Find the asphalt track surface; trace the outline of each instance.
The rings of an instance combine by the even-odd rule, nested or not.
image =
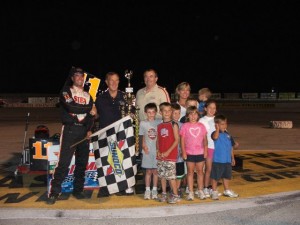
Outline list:
[[[144,190],[142,173],[138,173],[134,196],[118,196],[102,197],[98,196],[98,190],[85,190],[91,198],[79,201],[69,194],[63,194],[55,205],[50,206],[46,204],[46,186],[44,174],[25,174],[16,179],[13,173],[21,152],[15,149],[21,146],[24,133],[24,116],[29,109],[10,110],[0,108],[1,115],[0,134],[3,138],[1,150],[0,197],[0,224],[10,224],[14,219],[39,218],[49,219],[58,218],[76,218],[80,219],[89,218],[111,218],[166,217],[174,215],[186,215],[204,212],[226,211],[226,209],[245,208],[255,206],[259,200],[266,205],[275,205],[291,199],[296,200],[293,207],[299,210],[300,180],[299,176],[300,158],[299,154],[300,146],[299,140],[300,120],[298,109],[290,111],[281,109],[229,110],[223,110],[229,119],[229,130],[240,144],[240,148],[234,152],[239,161],[239,165],[233,170],[233,177],[230,183],[231,188],[241,196],[235,199],[221,196],[219,201],[214,201],[210,199],[203,200],[197,199],[191,202],[184,199],[175,205],[170,205],[152,200],[143,200],[143,194]],[[40,109],[33,109],[27,136],[32,135],[32,129],[39,124],[46,124],[52,133],[59,132],[60,127],[57,109],[44,111]],[[269,129],[268,122],[272,120],[293,120],[293,129]],[[291,219],[291,224],[300,224],[295,220]],[[223,192],[222,183],[218,191]]]

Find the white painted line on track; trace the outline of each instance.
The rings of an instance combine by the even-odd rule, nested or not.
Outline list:
[[[300,199],[300,191],[293,191],[291,192],[286,192],[242,199],[237,199],[233,201],[220,201],[210,202],[206,204],[195,204],[173,205],[169,205],[156,207],[142,208],[115,209],[83,210],[74,210],[52,209],[34,209],[30,208],[14,209],[10,208],[4,209],[5,208],[0,209],[0,219],[25,219],[29,218],[40,219],[92,219],[126,218],[145,218],[177,216],[183,215],[200,214],[247,208],[256,207],[266,205],[271,205],[291,199]]]

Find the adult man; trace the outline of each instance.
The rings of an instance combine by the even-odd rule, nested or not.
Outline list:
[[[98,96],[95,104],[99,118],[99,128],[101,129],[117,121],[122,118],[120,107],[123,104],[125,104],[124,94],[122,91],[118,90],[119,82],[119,74],[115,72],[107,72],[105,81],[108,87],[108,89]],[[130,195],[134,194],[133,189],[129,187],[126,191],[118,193],[120,195]],[[110,193],[105,193],[101,188],[100,191],[100,196],[108,196],[109,194]]]
[[[101,129],[115,122],[120,119],[121,119],[121,115],[120,106],[121,104],[125,103],[124,97],[124,93],[122,91],[118,90],[119,82],[119,76],[117,73],[113,72],[108,72],[106,75],[105,82],[108,87],[108,89],[98,96],[95,104],[99,118],[99,128]]]
[[[89,141],[88,139],[91,134],[91,128],[93,124],[93,117],[96,113],[95,109],[93,109],[93,100],[89,93],[83,91],[84,73],[81,68],[73,68],[71,72],[71,79],[73,83],[72,86],[64,86],[64,87],[60,95],[60,104],[62,112],[62,130],[60,148],[59,160],[50,185],[50,190],[48,195],[47,204],[54,204],[61,193],[61,185],[64,179],[74,153],[76,158],[75,163],[73,190],[73,196],[79,199],[87,198],[83,192],[86,166],[88,162],[89,152]],[[81,142],[72,148],[71,146],[78,142]]]
[[[156,71],[153,69],[149,69],[144,72],[144,81],[146,86],[138,91],[136,95],[136,103],[140,110],[139,111],[139,120],[141,121],[146,119],[145,115],[143,110],[145,105],[152,102],[156,104],[158,106],[163,102],[170,102],[170,98],[168,93],[165,88],[163,88],[157,85],[158,76]],[[161,115],[157,113],[157,118],[161,120]],[[159,108],[158,111],[159,113]]]

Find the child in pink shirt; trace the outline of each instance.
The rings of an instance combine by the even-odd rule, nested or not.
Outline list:
[[[198,196],[201,200],[206,198],[203,191],[204,182],[204,176],[203,169],[207,155],[207,148],[208,144],[207,137],[207,131],[204,125],[198,122],[199,118],[199,113],[196,106],[191,106],[187,108],[186,115],[188,119],[186,123],[184,123],[180,129],[180,139],[181,143],[182,155],[183,159],[186,160],[187,166],[187,181],[189,189],[189,194],[186,200],[193,200],[194,198],[193,186],[194,182],[194,174],[195,168],[197,174]]]

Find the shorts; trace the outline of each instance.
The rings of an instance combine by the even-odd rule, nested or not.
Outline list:
[[[226,179],[230,180],[232,176],[232,167],[231,163],[221,163],[213,162],[212,167],[210,178],[215,180],[218,181],[220,179]]]
[[[207,158],[212,159],[213,159],[214,149],[210,148],[207,149],[208,155],[207,153]]]
[[[185,162],[177,162],[176,165],[176,179],[183,179],[186,174],[185,171]]]
[[[187,162],[192,162],[196,163],[205,161],[204,155],[203,154],[201,155],[187,155],[186,163]]]
[[[149,152],[149,154],[145,154],[143,153],[142,161],[141,166],[144,169],[157,169],[157,163],[156,154],[156,150],[153,154],[153,152]]]
[[[176,163],[171,161],[164,161],[158,160],[157,163],[157,167],[158,177],[161,178],[165,178],[167,180],[171,180],[176,179]]]

